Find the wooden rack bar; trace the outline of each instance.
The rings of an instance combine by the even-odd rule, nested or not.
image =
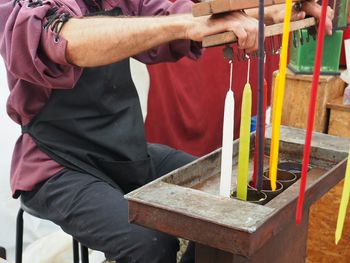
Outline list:
[[[213,0],[211,1],[198,3],[193,6],[192,13],[195,17],[215,14],[238,10],[254,8],[258,7],[258,0]],[[277,4],[284,4],[286,0],[265,0],[265,6],[269,6]],[[302,2],[299,0],[292,0],[292,2]]]
[[[204,38],[202,44],[203,47],[212,47],[227,44],[233,43],[237,41],[237,37],[235,36],[233,32],[225,32],[223,33],[217,34],[205,37]],[[311,17],[312,18],[307,18],[302,20],[290,22],[290,32],[295,31],[301,29],[310,27],[316,25],[316,21],[315,18]],[[283,23],[277,23],[279,24],[275,24],[268,26],[265,27],[265,37],[268,37],[276,35],[282,34],[283,30]]]

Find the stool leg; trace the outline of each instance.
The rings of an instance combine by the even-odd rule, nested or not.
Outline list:
[[[18,263],[22,263],[22,259],[23,241],[23,209],[20,208],[17,215],[16,228],[16,247],[15,262]]]
[[[73,263],[79,263],[79,246],[77,241],[73,238],[72,237],[73,241]]]
[[[0,258],[7,260],[6,259],[6,249],[4,247],[0,247]]]
[[[85,246],[81,244],[80,245],[81,251],[82,263],[89,263],[88,248]]]

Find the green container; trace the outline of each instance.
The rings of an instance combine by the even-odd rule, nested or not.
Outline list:
[[[315,39],[311,36],[309,36],[309,41],[305,41],[308,37],[308,33],[307,29],[303,29],[295,32],[291,36],[291,41],[297,40],[297,48],[291,42],[290,49],[290,62],[288,66],[292,71],[298,74],[313,74],[314,61],[315,55],[317,38]],[[339,64],[343,30],[338,30],[334,32],[332,36],[325,36],[323,53],[321,69],[321,74],[338,75],[340,74],[339,68]],[[300,43],[301,35],[302,34],[304,42],[302,46]]]

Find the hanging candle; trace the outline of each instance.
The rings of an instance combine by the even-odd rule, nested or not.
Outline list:
[[[271,187],[273,191],[276,190],[277,167],[278,165],[279,144],[280,136],[280,128],[282,112],[283,101],[284,95],[285,79],[287,63],[289,36],[290,22],[292,10],[292,0],[286,0],[286,9],[284,20],[282,40],[282,48],[280,58],[279,77],[278,82],[278,88],[273,91],[278,93],[276,93],[276,99],[274,102],[273,112],[272,133],[271,141],[270,160],[270,175]]]
[[[232,170],[232,162],[233,140],[234,114],[234,95],[232,91],[233,90],[229,90],[226,95],[224,111],[224,120],[223,131],[222,150],[221,168],[220,187],[220,196],[230,197],[231,184]]]
[[[251,112],[252,96],[251,87],[249,83],[247,83],[244,88],[243,95],[241,113],[240,135],[239,150],[238,166],[237,189],[237,198],[243,200],[247,200],[247,189],[248,181],[249,163],[250,141]]]
[[[230,197],[231,188],[232,168],[233,139],[234,129],[234,94],[231,89],[232,85],[232,59],[230,62],[230,84],[229,89],[226,95],[225,101],[224,112],[223,137],[222,142],[221,170],[220,180],[220,184],[219,195],[226,197]]]
[[[300,224],[302,217],[303,204],[306,185],[307,174],[309,162],[312,136],[312,132],[314,119],[315,110],[317,93],[320,71],[324,41],[325,31],[326,13],[327,15],[328,0],[323,0],[322,3],[321,16],[318,29],[318,34],[314,66],[314,72],[310,97],[308,119],[307,123],[306,136],[304,145],[304,149],[302,169],[300,189],[297,206],[296,215],[296,223]]]
[[[340,205],[337,222],[335,237],[335,241],[337,245],[339,241],[341,239],[343,227],[345,219],[347,207],[350,195],[350,160],[349,162],[350,155],[350,151],[349,151],[347,164],[343,189]],[[345,40],[344,43],[346,58],[346,64],[348,65],[347,74],[350,74],[350,40]]]
[[[340,205],[338,215],[336,230],[335,235],[335,242],[337,245],[341,238],[345,219],[346,213],[347,208],[350,195],[350,160],[349,162],[350,155],[350,151],[349,151],[347,164],[343,189]]]

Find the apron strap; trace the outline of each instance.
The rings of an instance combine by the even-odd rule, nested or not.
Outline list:
[[[22,134],[26,133],[30,133],[28,132],[29,130],[28,125],[21,125],[21,132]]]

